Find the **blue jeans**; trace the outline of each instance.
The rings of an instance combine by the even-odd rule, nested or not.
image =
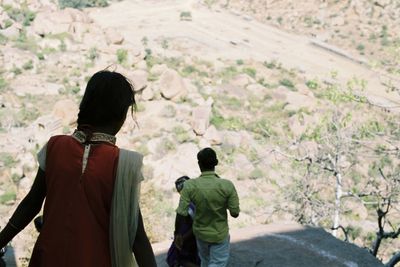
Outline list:
[[[201,267],[223,267],[227,266],[228,261],[229,257],[230,247],[230,237],[228,234],[228,237],[220,243],[211,243],[207,242],[197,239],[197,246],[199,255],[201,262]]]

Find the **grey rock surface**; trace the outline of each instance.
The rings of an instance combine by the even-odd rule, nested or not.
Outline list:
[[[231,253],[228,267],[321,267],[377,267],[384,265],[365,250],[354,245],[335,238],[329,233],[319,228],[301,226],[293,223],[294,224],[275,224],[254,226],[231,231]],[[167,266],[165,262],[166,252],[171,242],[155,243],[153,247],[157,256],[157,263],[159,267]]]

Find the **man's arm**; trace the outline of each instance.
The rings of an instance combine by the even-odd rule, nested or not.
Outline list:
[[[235,218],[237,218],[238,217],[240,212],[239,201],[238,195],[233,183],[231,183],[232,187],[231,186],[231,191],[228,198],[228,208],[231,216]]]
[[[190,202],[190,198],[189,194],[190,194],[189,184],[190,183],[186,182],[184,187],[181,192],[179,203],[179,205],[176,211],[179,215],[186,216],[184,217],[188,216],[188,210]]]
[[[156,263],[154,253],[149,240],[145,231],[142,216],[140,211],[139,209],[138,220],[138,225],[136,235],[132,249],[139,267],[157,267]]]
[[[46,195],[45,172],[39,168],[36,177],[32,186],[29,192],[22,201],[19,205],[6,226],[0,233],[0,247],[4,247],[21,231],[25,228],[40,211],[44,200]]]

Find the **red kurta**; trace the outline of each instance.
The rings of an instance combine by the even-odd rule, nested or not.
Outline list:
[[[29,267],[111,267],[109,236],[110,208],[112,200],[113,190],[118,162],[119,149],[114,145],[104,142],[91,145],[90,151],[86,168],[82,175],[83,157],[85,146],[70,136],[57,136],[51,138],[48,143],[45,169],[47,190],[43,216],[44,224],[34,248]]]

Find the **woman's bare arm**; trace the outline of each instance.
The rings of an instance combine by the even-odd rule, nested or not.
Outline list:
[[[44,200],[46,195],[45,172],[39,168],[35,179],[32,187],[29,192],[21,202],[17,208],[6,226],[0,233],[0,247],[6,246],[19,232],[25,228],[40,211]]]
[[[139,209],[138,221],[138,225],[136,235],[132,249],[135,256],[137,262],[140,267],[157,267],[154,254],[151,245],[144,228],[142,216],[140,211]]]

